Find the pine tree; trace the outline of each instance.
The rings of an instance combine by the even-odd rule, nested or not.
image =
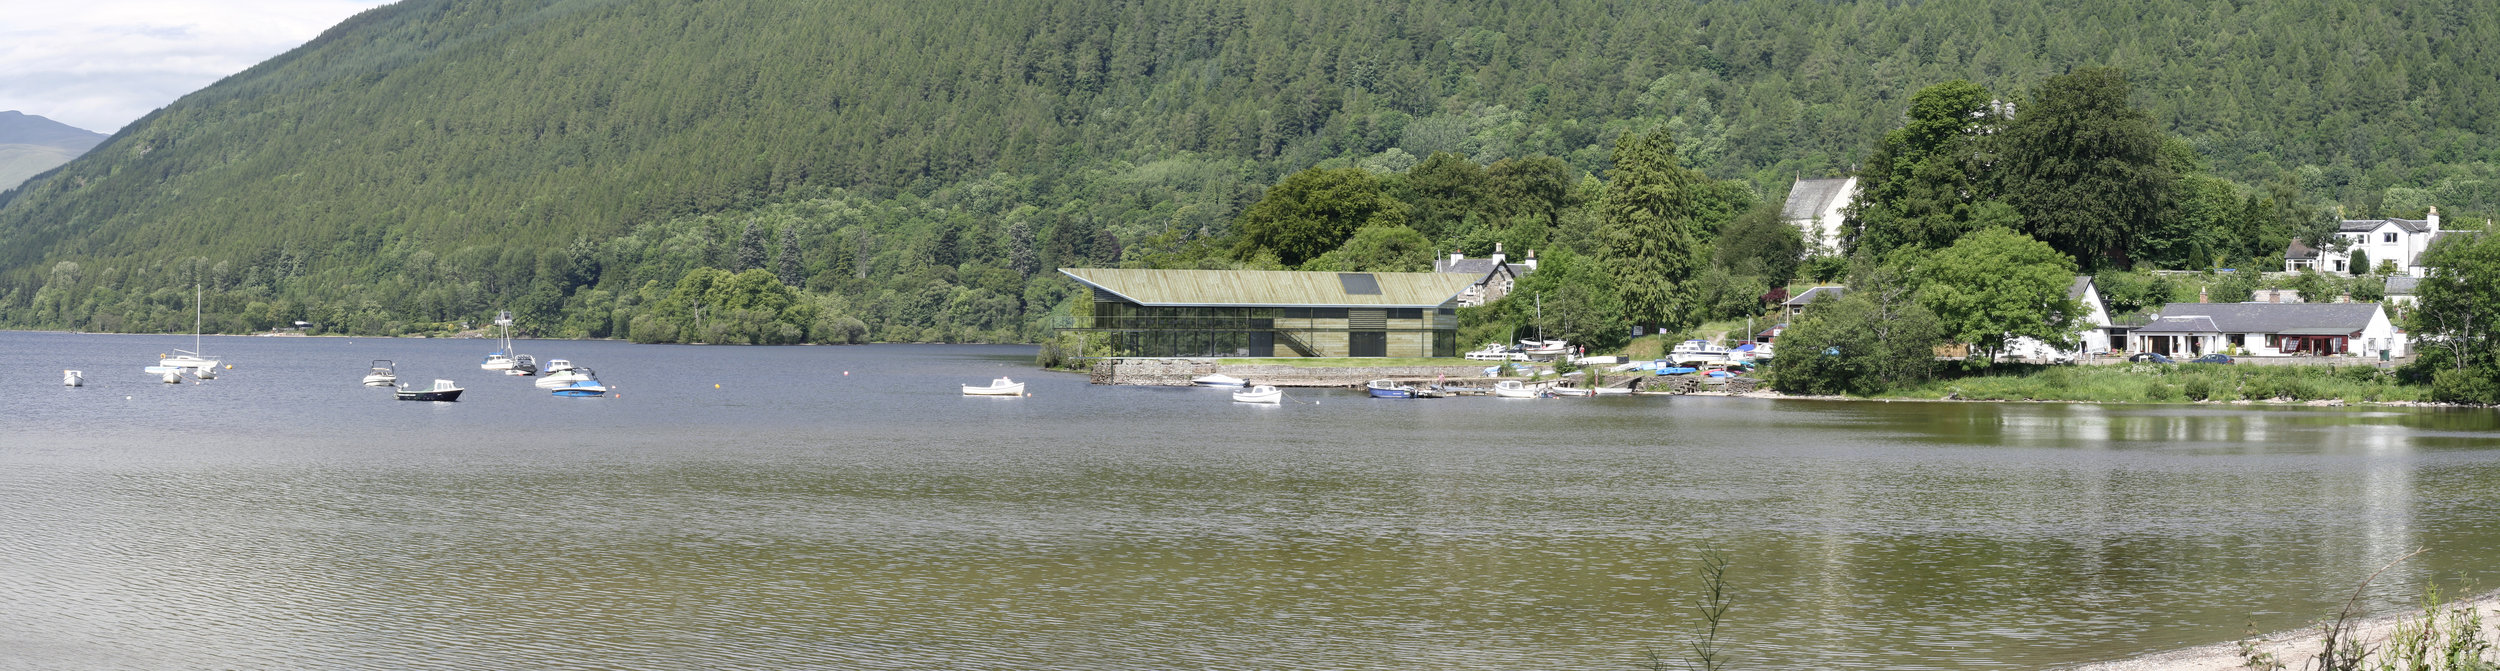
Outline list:
[[[783,284],[795,287],[802,283],[802,251],[799,246],[798,227],[794,222],[783,226],[780,248],[777,252],[774,265],[776,275]]]
[[[735,261],[735,270],[741,272],[751,269],[762,268],[766,258],[762,233],[754,222],[750,221],[741,235]]]
[[[1026,221],[1018,220],[1011,224],[1008,230],[1009,248],[1009,266],[1021,276],[1030,277],[1039,268],[1034,236],[1030,226]]]
[[[1614,150],[1600,236],[1609,251],[1602,261],[1612,267],[1622,293],[1626,316],[1635,324],[1676,332],[1695,326],[1698,313],[1692,283],[1707,256],[1697,216],[1707,183],[1702,174],[1679,166],[1675,146],[1666,129],[1620,140]]]

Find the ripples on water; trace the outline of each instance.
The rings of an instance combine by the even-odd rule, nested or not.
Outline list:
[[[1644,650],[1679,651],[1703,548],[1727,551],[1737,603],[1727,629],[1743,665],[1758,668],[2031,668],[2231,639],[2248,624],[2286,630],[2327,614],[2361,576],[2418,545],[2433,550],[2378,583],[2376,605],[2401,605],[2424,579],[2493,581],[2500,470],[2488,412],[1972,404],[1844,404],[1691,398],[1375,401],[1344,392],[1296,391],[1286,407],[1232,405],[1216,391],[1089,387],[1080,376],[1025,371],[1029,347],[704,348],[531,342],[522,351],[597,367],[621,397],[567,400],[475,369],[483,342],[216,338],[208,346],[238,369],[204,385],[161,386],[136,370],[170,338],[0,333],[0,386],[12,401],[0,437],[0,668],[1278,668],[1639,668]],[[400,403],[354,384],[371,358],[395,358],[410,382],[450,377],[472,389],[461,404]],[[1030,380],[1033,399],[962,399],[954,387],[1006,374]],[[57,388],[59,368],[85,368],[94,387]]]

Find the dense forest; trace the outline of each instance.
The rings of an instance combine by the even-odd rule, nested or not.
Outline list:
[[[1078,265],[1417,269],[1434,253],[1540,249],[1562,315],[1605,314],[1571,330],[1674,324],[1759,309],[1758,296],[1798,276],[1839,277],[1848,259],[1799,260],[1772,212],[1794,178],[1864,173],[1872,191],[1861,252],[1944,248],[1968,230],[2011,224],[2095,269],[2249,265],[2343,216],[2418,216],[2434,205],[2453,223],[2500,213],[2500,118],[2500,14],[2469,0],[1859,2],[1042,0],[681,3],[661,0],[409,0],[361,14],[298,49],[199,91],[127,127],[85,157],[0,197],[0,326],[142,332],[186,329],[191,283],[207,287],[212,329],[240,333],[303,319],[343,333],[436,333],[511,308],[536,335],[716,342],[996,341],[1039,339],[1074,291],[1052,269]],[[2023,168],[2089,157],[2050,125],[2023,123],[2036,107],[2105,123],[2134,195],[2112,204]],[[1920,136],[1916,95],[1998,116]],[[1468,319],[1481,334],[1520,315],[1498,306]]]

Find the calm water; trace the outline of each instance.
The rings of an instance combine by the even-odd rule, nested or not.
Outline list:
[[[595,367],[621,396],[567,400],[475,368],[487,341],[211,338],[207,349],[236,367],[208,384],[164,386],[138,369],[188,337],[0,334],[0,668],[330,668],[1631,669],[1653,648],[1673,654],[1690,619],[1699,551],[1724,550],[1737,600],[1726,633],[1745,668],[2033,668],[2233,639],[2249,627],[2287,630],[2326,614],[2364,574],[2418,546],[2431,550],[2380,580],[2374,604],[2401,605],[2426,580],[2500,587],[2500,414],[2478,411],[1830,403],[1691,398],[1375,401],[1342,392],[1296,391],[1282,408],[1233,405],[1211,390],[1090,387],[1081,376],[1029,371],[1030,347],[737,348],[530,341],[520,351]],[[410,383],[450,377],[470,389],[459,404],[402,403],[356,382],[374,358],[396,359]],[[955,387],[1004,375],[1030,380],[1031,399],[960,398]],[[58,387],[61,368],[84,368],[91,387]]]

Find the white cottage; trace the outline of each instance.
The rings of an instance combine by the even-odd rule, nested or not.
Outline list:
[[[1858,185],[1855,177],[1825,179],[1800,179],[1795,182],[1782,209],[1782,219],[1802,229],[1807,254],[1836,255],[1842,254],[1844,211],[1853,201]]]
[[[2430,269],[2420,264],[2423,255],[2439,237],[2453,233],[2442,231],[2438,211],[2433,207],[2423,220],[2396,219],[2342,220],[2336,234],[2344,249],[2340,251],[2315,249],[2295,239],[2287,247],[2284,270],[2289,272],[2313,268],[2322,272],[2350,274],[2372,270],[2351,268],[2353,252],[2364,252],[2369,265],[2375,266],[2392,261],[2400,273],[2413,277],[2426,277]]]
[[[2176,303],[2165,305],[2150,323],[2131,331],[2127,350],[2131,352],[2155,352],[2179,358],[2218,352],[2240,356],[2375,356],[2383,350],[2395,358],[2407,355],[2405,344],[2379,303]]]
[[[2106,352],[2111,350],[2111,337],[2109,329],[2113,324],[2092,276],[2077,276],[2069,287],[2068,298],[2082,304],[2085,311],[2078,336],[2077,349],[2061,349],[2044,342],[2027,337],[2017,338],[2008,344],[2006,352],[2009,357],[2051,362],[2070,361],[2082,354]]]

